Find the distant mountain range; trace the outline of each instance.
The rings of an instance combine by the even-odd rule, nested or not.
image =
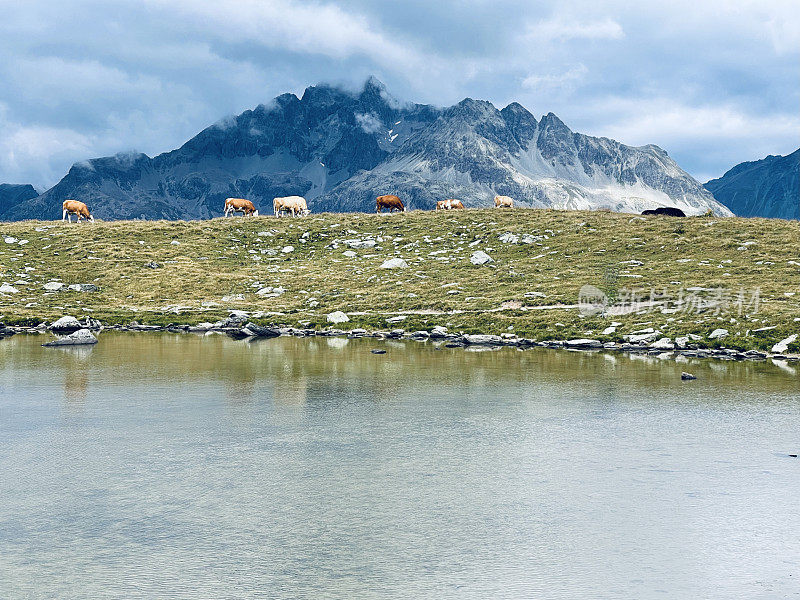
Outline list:
[[[0,220],[9,220],[7,214],[25,201],[35,198],[39,195],[32,185],[28,184],[0,184]]]
[[[313,211],[373,211],[376,195],[391,193],[401,196],[409,208],[432,209],[437,199],[460,198],[467,207],[491,206],[495,194],[511,195],[520,206],[583,209],[608,208],[615,211],[637,212],[661,206],[677,206],[692,215],[710,210],[719,215],[732,214],[657,146],[630,147],[608,138],[597,138],[573,132],[552,112],[538,120],[517,102],[499,110],[489,102],[466,99],[449,108],[397,102],[374,77],[356,94],[325,85],[309,87],[300,98],[292,94],[281,95],[272,102],[207,128],[178,149],[154,157],[133,153],[76,163],[59,183],[38,197],[9,208],[2,219],[60,218],[62,200],[69,198],[85,201],[97,217],[105,219],[202,219],[221,215],[226,196],[251,198],[263,213],[268,213],[274,196],[304,195]]]
[[[732,168],[721,177],[707,182],[704,186],[713,194],[715,198],[739,216],[771,217],[789,219],[800,219],[800,149],[786,156],[768,156],[761,160],[742,163]]]

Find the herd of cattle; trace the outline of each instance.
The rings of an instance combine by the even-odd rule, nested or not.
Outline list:
[[[275,197],[273,203],[273,210],[275,217],[279,217],[285,213],[293,217],[305,216],[310,213],[305,198],[299,196]],[[226,217],[241,213],[245,216],[259,216],[259,212],[250,200],[239,198],[226,198],[224,205],[224,216]],[[78,223],[83,217],[88,221],[94,221],[93,217],[85,203],[74,200],[64,200],[63,205],[63,212],[62,219],[71,222],[71,216],[76,214]],[[400,198],[395,195],[383,195],[376,198],[376,213],[380,213],[384,210],[391,212],[406,212],[406,207]],[[447,199],[436,202],[435,210],[461,210],[465,208],[462,202],[456,199]],[[646,210],[641,214],[648,214],[686,217],[680,209],[672,207],[661,207],[654,210]],[[508,196],[499,195],[494,198],[494,208],[514,208],[514,202],[512,198]]]

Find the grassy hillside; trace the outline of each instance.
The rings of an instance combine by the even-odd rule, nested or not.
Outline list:
[[[81,318],[89,315],[104,322],[193,323],[216,320],[232,309],[264,312],[257,321],[326,328],[326,314],[341,309],[352,319],[340,327],[427,329],[440,324],[453,331],[515,334],[540,340],[585,337],[621,341],[623,334],[652,327],[671,337],[693,333],[702,336],[705,345],[763,349],[800,330],[800,223],[781,220],[641,217],[625,214],[520,209],[507,211],[489,209],[439,213],[418,211],[394,215],[322,214],[299,219],[235,218],[193,222],[115,222],[84,224],[33,221],[0,225],[0,286],[7,283],[19,292],[0,294],[0,320],[10,323],[36,323],[68,314]],[[656,305],[626,314],[583,316],[575,306],[582,285],[595,285],[620,305],[628,305],[634,295]],[[93,283],[101,290],[46,292],[42,285],[54,279],[67,285]],[[482,249],[495,261],[479,267],[470,263],[470,254]],[[382,262],[395,256],[406,260],[408,268],[381,269]],[[343,240],[376,240],[373,248],[349,249]],[[265,287],[285,288],[278,297],[262,297],[255,292]],[[707,339],[715,328],[726,328],[731,334],[720,342]],[[613,321],[621,324],[613,334],[600,335]],[[408,315],[402,322],[387,322],[388,317]]]

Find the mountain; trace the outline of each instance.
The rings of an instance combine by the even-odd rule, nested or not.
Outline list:
[[[417,104],[403,104],[391,97],[383,85],[371,77],[360,92],[352,93],[326,85],[308,87],[301,98],[290,93],[205,129],[180,148],[152,158],[135,152],[76,163],[59,183],[35,200],[11,210],[11,219],[50,218],[60,214],[63,199],[74,198],[86,202],[97,217],[105,219],[194,219],[221,216],[224,198],[232,196],[251,198],[264,214],[269,212],[273,196],[304,195],[313,211],[373,211],[376,195],[393,192],[405,199],[409,208],[431,209],[439,198],[458,197],[468,206],[491,206],[495,194],[511,195],[522,206],[569,208],[599,208],[635,212],[659,206],[678,206],[693,215],[710,209],[721,215],[731,214],[657,146],[630,147],[609,139],[574,133],[551,112],[539,121],[517,102],[499,110],[489,102],[467,99],[447,109]]]
[[[6,219],[5,214],[15,207],[28,200],[35,198],[39,195],[32,185],[28,184],[0,184],[0,220]]]
[[[728,171],[720,178],[708,181],[704,186],[713,194],[715,198],[739,216],[750,216],[790,219],[800,219],[800,148],[787,156],[768,156],[761,160],[741,163]]]

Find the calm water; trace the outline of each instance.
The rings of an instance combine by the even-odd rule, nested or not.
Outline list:
[[[415,343],[282,338],[249,344],[217,336],[105,334],[94,349],[42,349],[42,338],[17,336],[0,342],[0,598],[800,598],[800,460],[787,455],[800,452],[800,376],[788,365],[701,362],[689,364],[549,350],[472,352]],[[699,381],[680,383],[681,369],[695,372]],[[387,355],[370,354],[374,347],[385,347]]]

